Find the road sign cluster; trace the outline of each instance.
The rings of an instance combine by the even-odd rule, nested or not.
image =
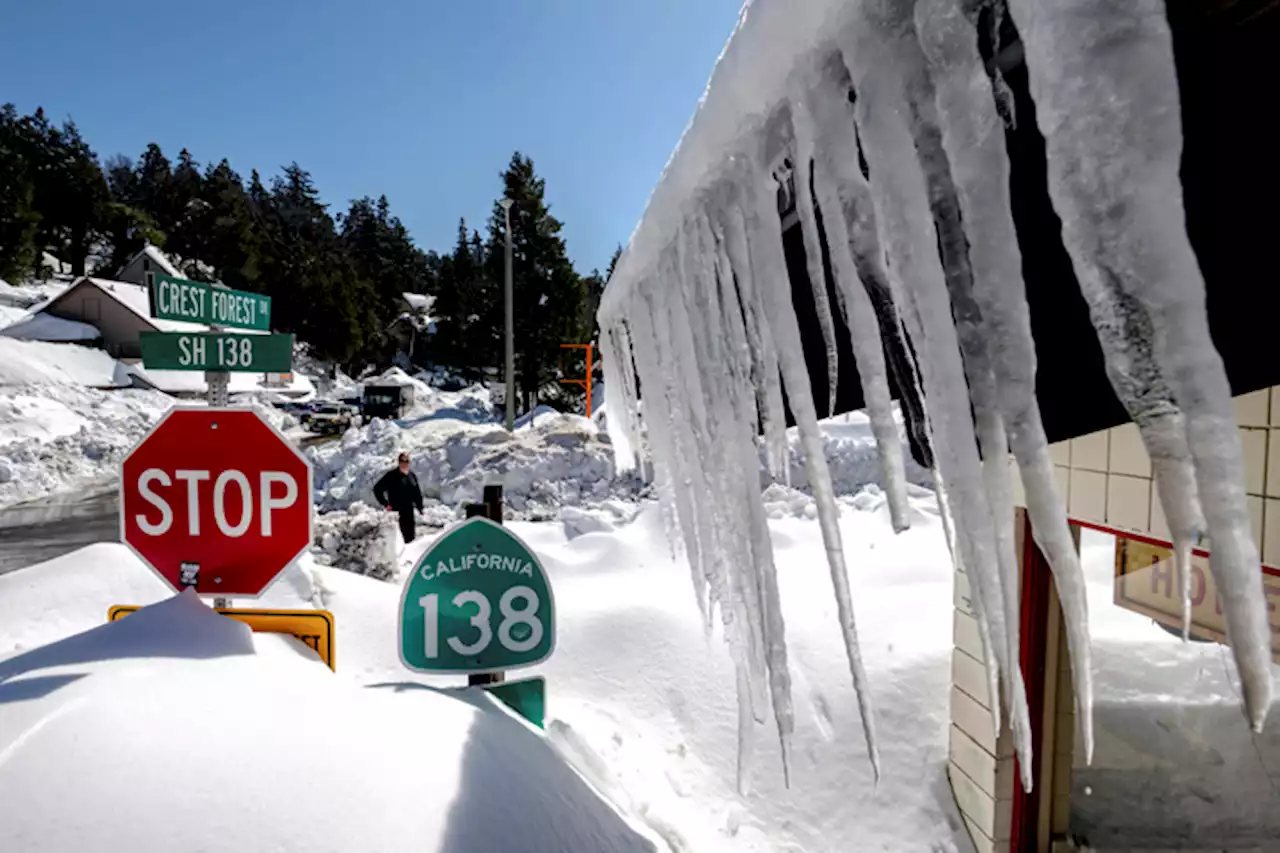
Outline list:
[[[224,331],[221,327],[266,332],[270,329],[271,300],[268,296],[157,274],[149,275],[149,294],[151,314],[158,319],[195,323],[215,327],[213,332],[141,332],[140,343],[143,365],[151,369],[223,372],[286,373],[292,369],[293,336],[289,334],[258,334]]]

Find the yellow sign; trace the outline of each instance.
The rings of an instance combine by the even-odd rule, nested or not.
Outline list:
[[[255,632],[292,634],[317,653],[323,662],[336,672],[335,646],[336,630],[334,617],[329,611],[307,610],[225,609],[219,608],[216,612],[246,624]],[[109,608],[108,621],[114,621],[138,610],[140,606],[128,605],[116,605]]]
[[[1116,535],[1116,577],[1114,599],[1117,605],[1149,617],[1180,632],[1182,624],[1181,599],[1181,584],[1171,548],[1150,542]],[[1192,557],[1191,600],[1191,633],[1194,637],[1226,644],[1225,622],[1220,597],[1206,556],[1198,553]],[[1280,574],[1273,568],[1263,566],[1263,585],[1271,631],[1273,659],[1280,664]]]

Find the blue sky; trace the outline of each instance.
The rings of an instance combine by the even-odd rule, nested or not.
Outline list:
[[[625,244],[664,165],[701,96],[714,62],[736,22],[742,0],[221,0],[212,4],[131,0],[0,0],[0,30],[6,33],[0,57],[0,103],[12,102],[25,114],[41,104],[55,121],[73,117],[101,159],[120,152],[135,158],[153,140],[173,159],[186,146],[202,165],[226,156],[246,180],[253,167],[266,177],[294,159],[312,173],[332,213],[344,210],[350,198],[385,193],[422,248],[449,249],[460,215],[482,231],[500,186],[499,175],[516,148],[533,158],[554,214],[564,222],[569,254],[582,272],[605,266],[616,243]]]

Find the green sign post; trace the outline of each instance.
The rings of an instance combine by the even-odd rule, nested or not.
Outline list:
[[[267,296],[159,274],[152,274],[150,287],[151,315],[160,319],[182,321],[207,325],[268,331],[270,327],[271,299]]]
[[[486,518],[476,516],[456,525],[442,535],[424,554],[407,580],[402,593],[399,621],[400,659],[409,669],[438,673],[483,673],[528,667],[547,660],[555,647],[555,610],[551,587],[536,555],[518,537]]]
[[[147,369],[229,372],[286,373],[292,370],[293,334],[248,334],[229,332],[204,332],[184,333],[140,332],[141,359]]]

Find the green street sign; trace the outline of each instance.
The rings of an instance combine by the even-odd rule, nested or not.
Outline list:
[[[153,274],[150,293],[152,316],[160,319],[269,331],[271,298],[260,294],[212,286],[206,283],[182,279],[162,274]]]
[[[545,728],[546,704],[546,688],[545,679],[539,675],[527,679],[499,682],[466,689],[481,689],[489,693],[533,725],[539,728]]]
[[[163,370],[176,370],[271,373],[289,373],[292,368],[293,334],[247,334],[231,332],[189,333],[140,332],[140,340],[142,360],[145,368]]]
[[[487,518],[474,517],[449,528],[424,554],[405,583],[402,595],[399,620],[400,658],[408,669],[440,673],[476,673],[516,669],[537,664],[551,656],[555,645],[555,607],[551,588],[537,556],[515,535]]]

